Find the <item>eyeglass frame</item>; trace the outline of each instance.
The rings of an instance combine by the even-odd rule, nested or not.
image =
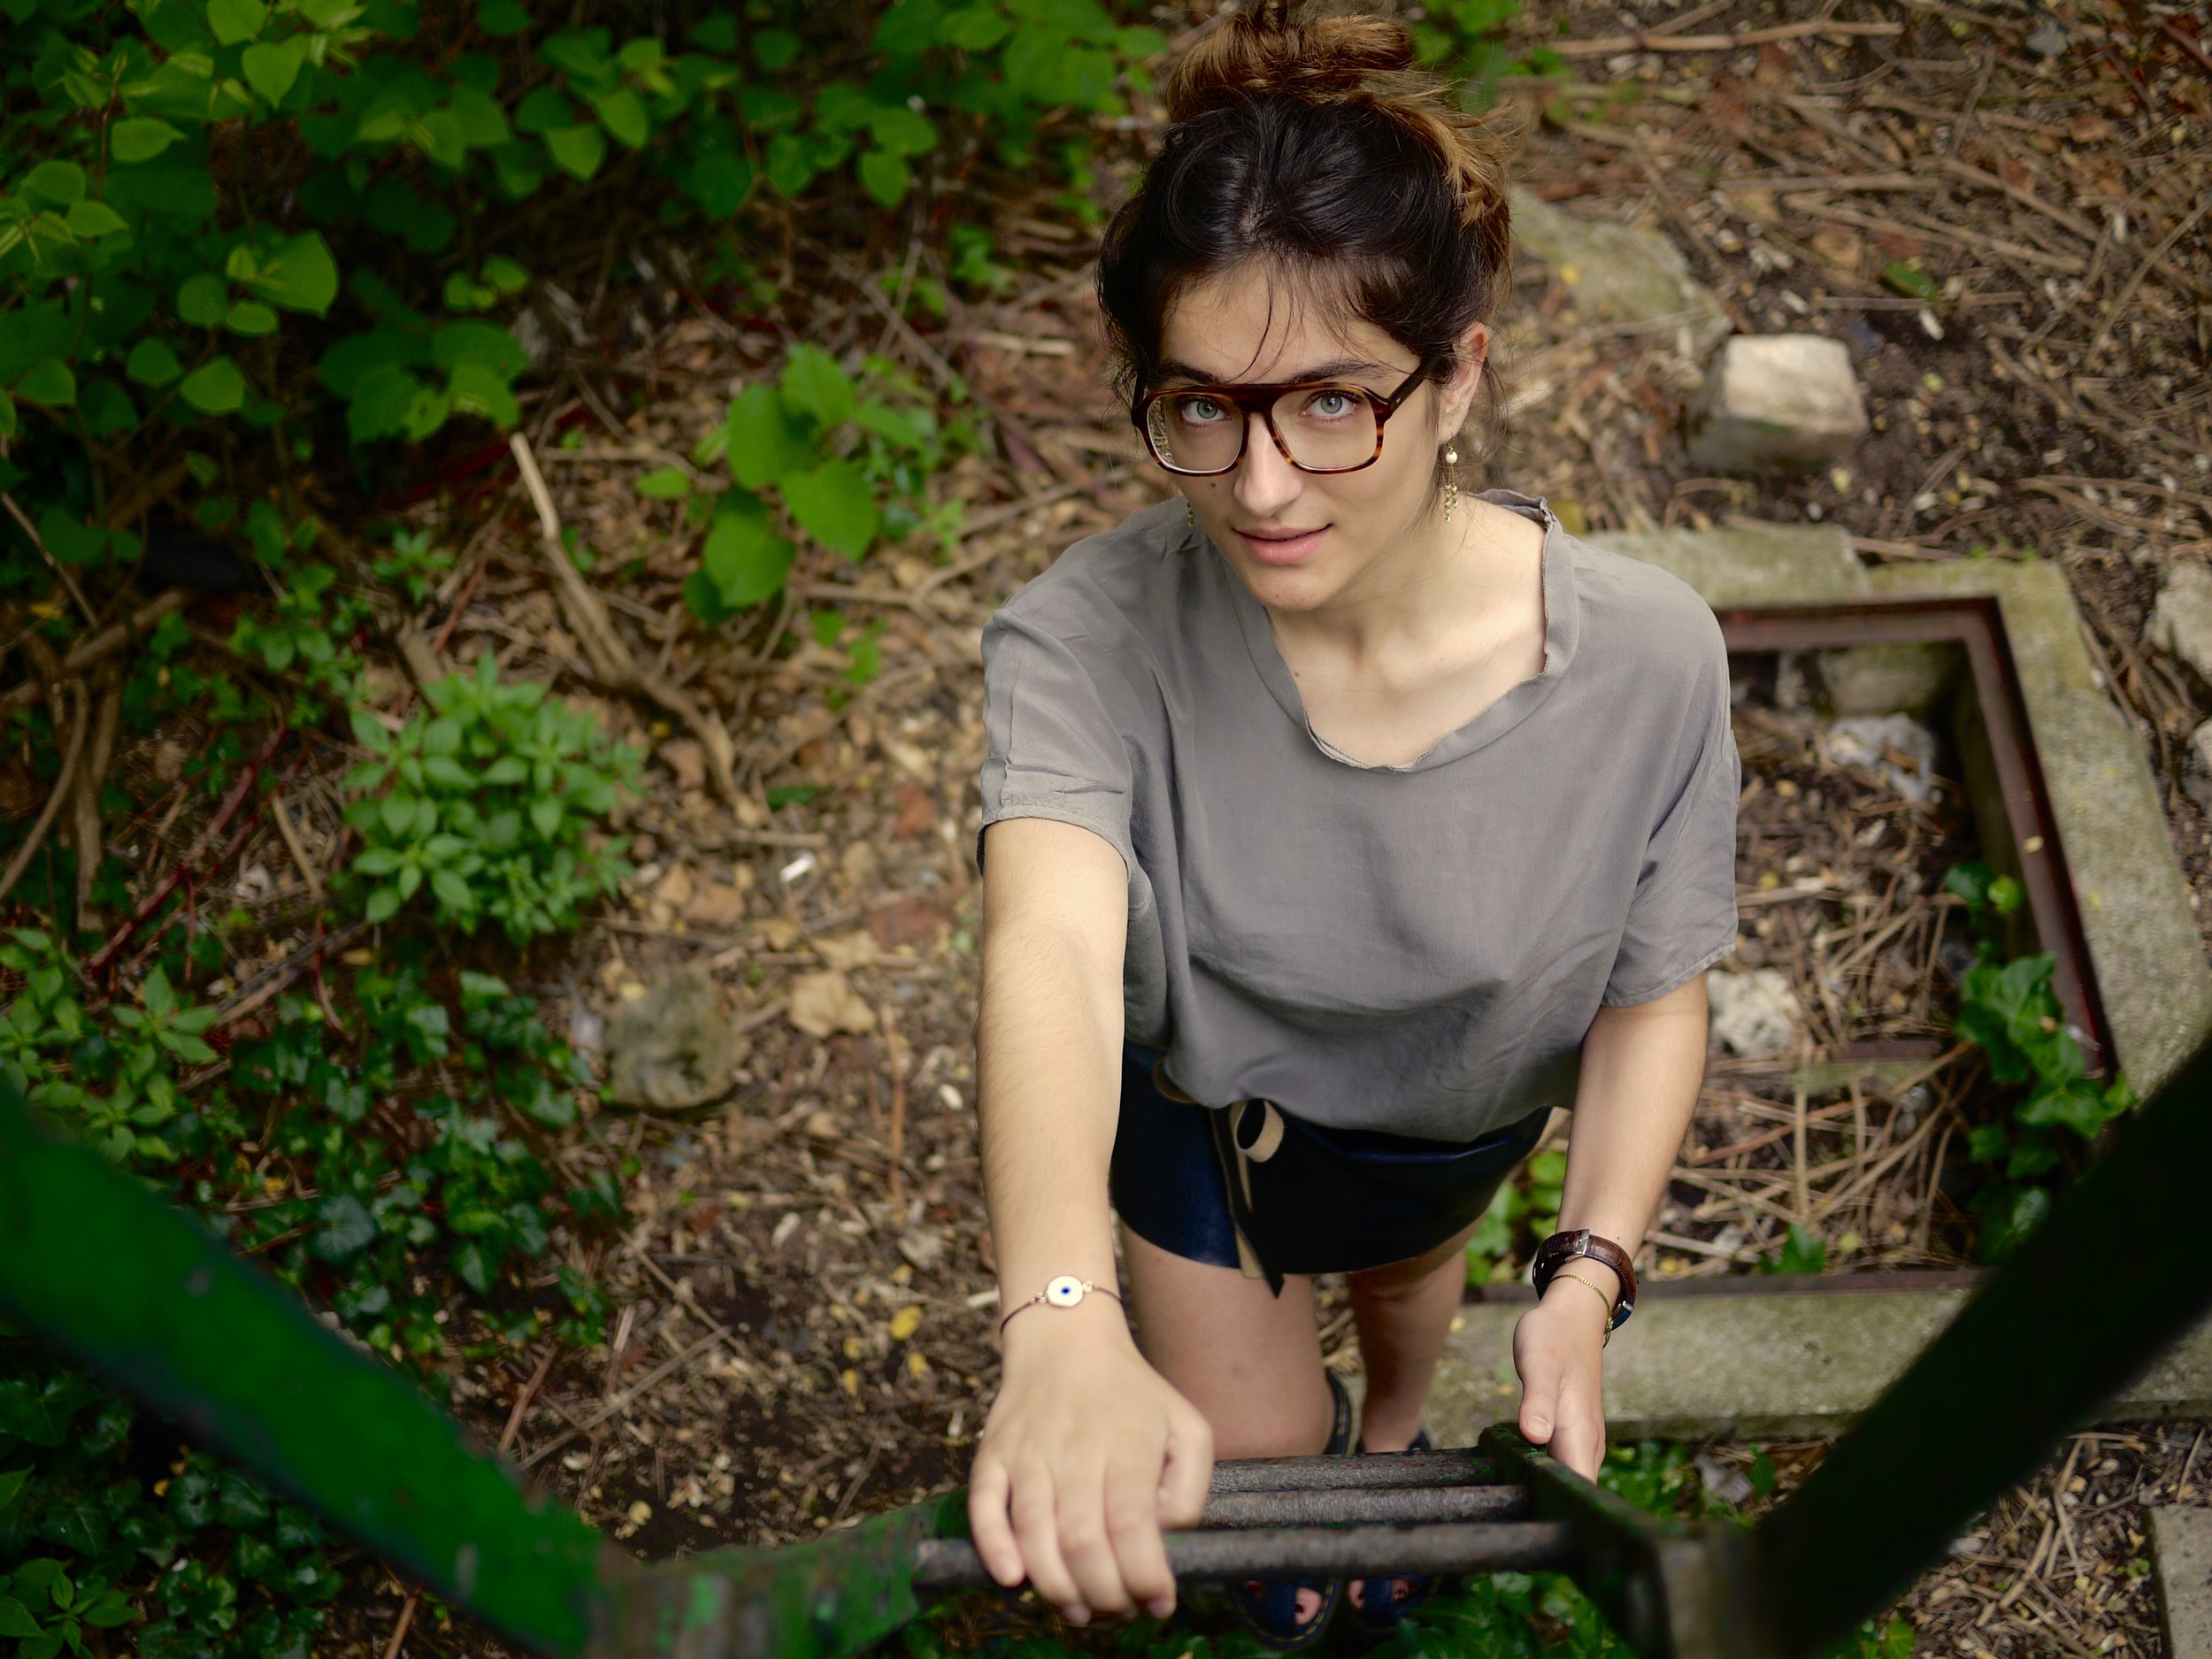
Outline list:
[[[1250,415],[1257,413],[1286,462],[1297,470],[1326,476],[1370,467],[1380,456],[1386,423],[1430,374],[1435,361],[1425,360],[1386,397],[1353,382],[1294,380],[1281,382],[1182,386],[1140,393],[1132,402],[1131,417],[1150,457],[1165,470],[1179,476],[1219,476],[1234,471],[1248,448]],[[1331,468],[1310,467],[1295,459],[1272,419],[1272,410],[1283,394],[1292,390],[1335,390],[1365,398],[1375,418],[1375,449],[1366,459],[1349,466]],[[1148,412],[1153,404],[1164,396],[1211,396],[1233,404],[1240,411],[1240,447],[1234,457],[1225,466],[1202,470],[1179,468],[1160,457],[1148,428]]]

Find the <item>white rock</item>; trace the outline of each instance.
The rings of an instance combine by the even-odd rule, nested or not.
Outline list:
[[[1793,1047],[1801,1021],[1801,1009],[1786,977],[1778,970],[1732,971],[1710,969],[1706,975],[1711,1035],[1730,1051],[1747,1057],[1773,1054]]]
[[[1937,738],[1932,731],[1903,713],[1883,716],[1855,716],[1835,719],[1825,730],[1825,747],[1828,758],[1834,763],[1863,766],[1879,772],[1891,785],[1909,799],[1924,802],[1933,791]]]
[[[2212,681],[2212,568],[2193,562],[2177,565],[2171,569],[2161,588],[2147,633],[2150,644],[2187,663],[2203,679]]]
[[[1704,403],[1692,422],[1687,451],[1694,465],[1720,472],[1750,472],[1775,467],[1814,467],[1845,457],[1868,430],[1868,419],[1846,346],[1839,341],[1813,334],[1735,335],[1726,341],[1709,373]]]

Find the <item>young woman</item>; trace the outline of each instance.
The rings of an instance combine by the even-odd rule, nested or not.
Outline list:
[[[1175,1605],[1160,1532],[1198,1519],[1213,1459],[1354,1450],[1347,1402],[1320,1362],[1312,1276],[1345,1273],[1366,1379],[1361,1452],[1422,1445],[1423,1402],[1463,1285],[1465,1235],[1556,1105],[1574,1108],[1560,1234],[1539,1256],[1540,1299],[1516,1328],[1523,1432],[1587,1475],[1603,1455],[1601,1348],[1633,1299],[1632,1263],[1692,1111],[1706,1052],[1703,969],[1733,949],[1736,761],[1723,640],[1709,608],[1673,576],[1571,537],[1540,501],[1456,484],[1508,277],[1507,213],[1496,140],[1412,65],[1403,30],[1372,15],[1294,23],[1267,0],[1208,35],[1171,75],[1164,147],[1104,235],[1097,286],[1135,425],[1181,494],[1074,545],[987,626],[984,981],[978,1032],[984,1177],[1002,1299],[1003,1379],[972,1466],[971,1517],[980,1555],[1001,1583],[1030,1582],[1069,1617]],[[1315,1643],[1337,1614],[1383,1632],[1430,1588],[1407,1580],[1243,1585],[1231,1597],[1248,1626],[1284,1650]],[[1119,1302],[1110,1210],[1118,1211],[1131,1301]]]

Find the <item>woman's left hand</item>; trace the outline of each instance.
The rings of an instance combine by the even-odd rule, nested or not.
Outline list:
[[[1530,1443],[1546,1446],[1555,1459],[1585,1478],[1594,1480],[1606,1449],[1601,1382],[1603,1342],[1609,1310],[1590,1291],[1563,1277],[1554,1280],[1542,1300],[1516,1324],[1512,1356],[1525,1392],[1517,1425],[1522,1434]]]

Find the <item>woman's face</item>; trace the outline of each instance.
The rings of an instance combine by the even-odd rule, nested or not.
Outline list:
[[[1309,611],[1372,596],[1432,565],[1460,526],[1441,525],[1434,485],[1440,447],[1460,429],[1477,382],[1489,331],[1477,323],[1463,342],[1462,368],[1450,381],[1420,383],[1383,426],[1380,455],[1364,469],[1333,474],[1304,472],[1284,457],[1256,414],[1248,415],[1244,452],[1232,472],[1211,476],[1174,476],[1196,519],[1256,598],[1272,611]],[[1334,320],[1308,295],[1286,295],[1256,271],[1236,271],[1187,289],[1170,309],[1163,331],[1162,370],[1146,389],[1290,380],[1312,371],[1388,396],[1417,365],[1414,351],[1364,319]]]

